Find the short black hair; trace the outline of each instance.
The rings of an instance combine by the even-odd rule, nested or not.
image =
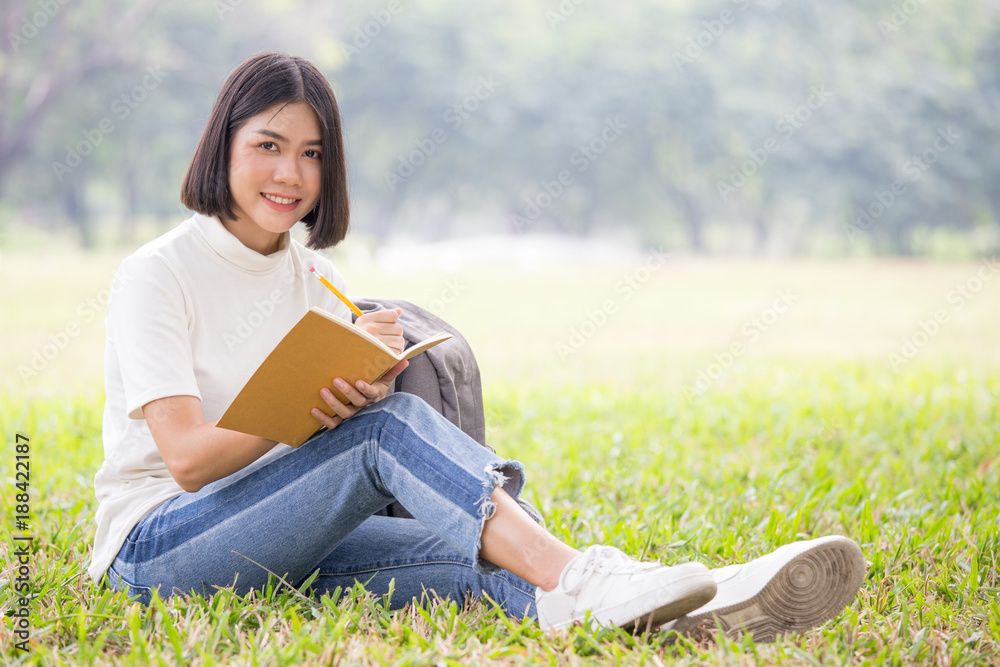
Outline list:
[[[345,238],[349,224],[349,206],[345,155],[339,110],[331,85],[316,67],[304,59],[280,53],[268,52],[253,56],[234,69],[223,85],[187,172],[181,191],[181,201],[187,208],[205,215],[235,220],[228,187],[230,151],[234,135],[249,118],[279,103],[306,102],[318,117],[322,143],[320,202],[302,220],[309,231],[308,246],[317,249],[329,248]]]

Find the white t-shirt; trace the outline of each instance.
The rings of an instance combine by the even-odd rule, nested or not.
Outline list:
[[[344,292],[346,283],[330,261],[284,234],[278,251],[266,257],[240,243],[217,219],[196,214],[171,231],[149,243],[122,262],[114,282],[106,316],[105,388],[106,400],[103,421],[104,463],[95,476],[97,530],[89,576],[101,579],[135,524],[162,502],[184,492],[168,472],[141,412],[149,401],[181,394],[199,397],[207,422],[218,419],[271,350],[311,307],[318,306],[350,322],[350,312],[308,269],[313,266]],[[279,444],[270,454],[287,446]]]

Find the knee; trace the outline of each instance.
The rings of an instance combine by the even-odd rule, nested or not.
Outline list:
[[[395,392],[387,396],[374,406],[380,409],[388,411],[394,414],[403,415],[417,414],[429,412],[437,413],[421,398],[413,394],[402,392]]]

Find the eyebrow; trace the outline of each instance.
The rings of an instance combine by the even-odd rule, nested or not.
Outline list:
[[[266,129],[258,129],[253,131],[257,134],[262,134],[282,142],[289,143],[288,139],[282,135],[273,131]],[[322,144],[321,140],[317,139],[305,141],[304,145],[312,145],[321,146]]]

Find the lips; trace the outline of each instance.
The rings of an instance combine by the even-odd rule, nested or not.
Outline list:
[[[267,193],[261,193],[261,196],[265,203],[272,209],[283,212],[288,212],[294,210],[302,199],[297,198],[283,197]]]
[[[290,204],[299,200],[296,198],[287,198],[269,194],[267,193],[261,193],[264,197],[276,203],[285,205],[286,204]]]

